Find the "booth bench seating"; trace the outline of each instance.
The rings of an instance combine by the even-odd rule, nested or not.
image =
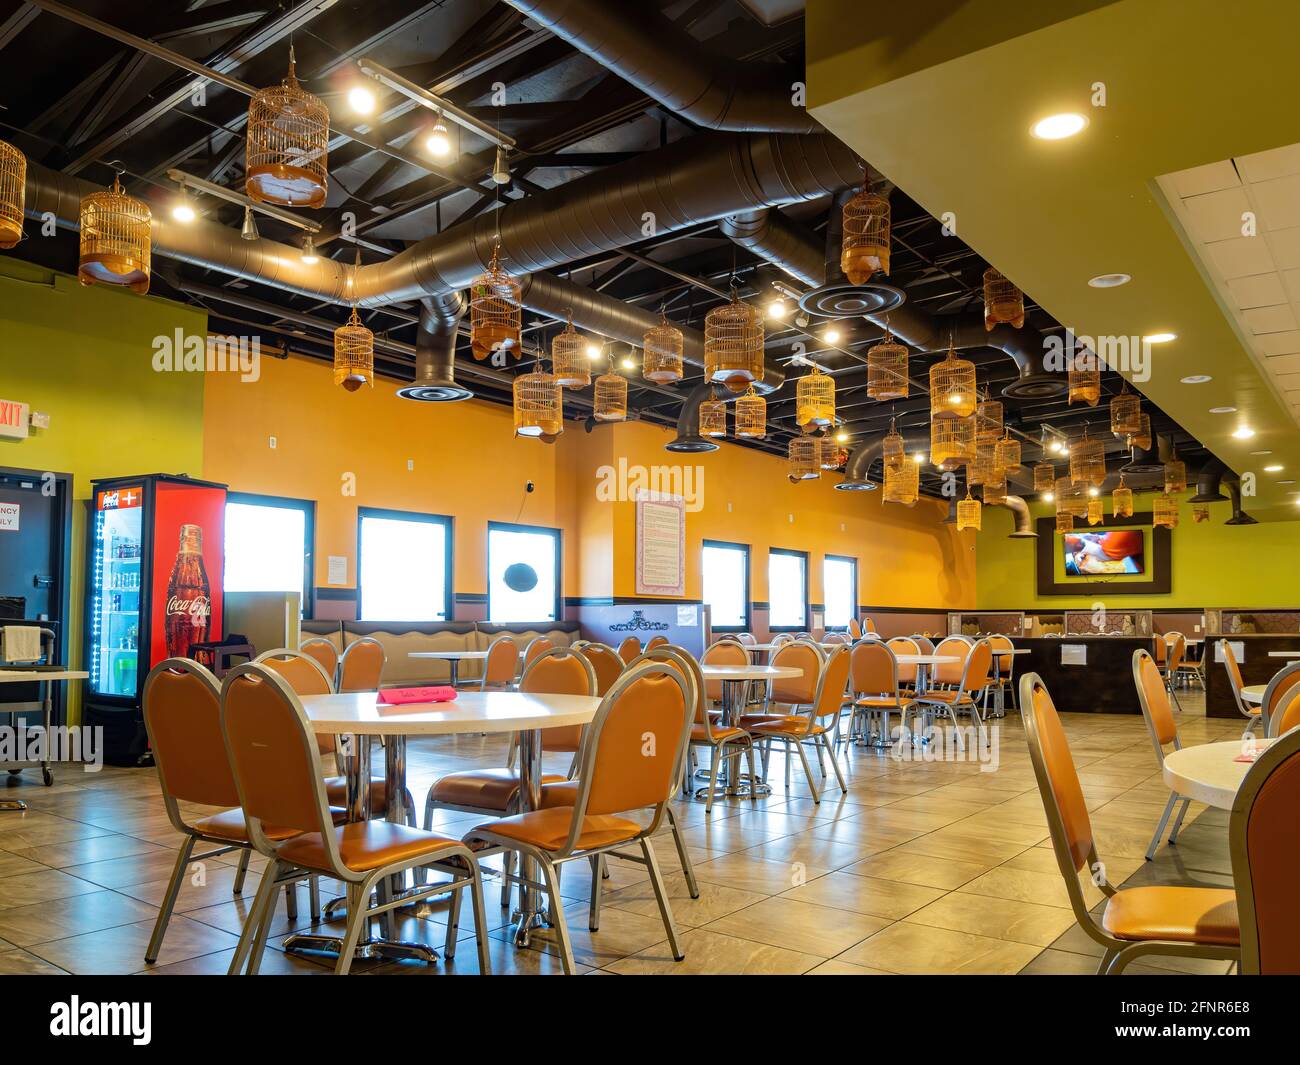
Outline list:
[[[386,654],[382,687],[418,686],[448,683],[450,676],[449,663],[444,660],[411,658],[411,652],[454,651],[458,650],[485,651],[493,640],[503,633],[510,635],[521,653],[532,639],[543,635],[556,646],[568,646],[580,638],[579,623],[575,622],[554,622],[543,628],[470,622],[419,623],[415,622],[333,621],[304,620],[301,624],[301,639],[322,638],[331,641],[340,653],[352,642],[367,636],[379,641]],[[462,686],[480,680],[483,661],[463,660],[459,664],[458,681]]]

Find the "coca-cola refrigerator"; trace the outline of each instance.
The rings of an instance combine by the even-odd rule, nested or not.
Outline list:
[[[223,534],[227,486],[174,475],[152,474],[92,481],[87,562],[84,661],[90,676],[85,685],[84,724],[103,727],[104,759],[112,764],[135,764],[150,760],[141,707],[142,685],[150,669],[164,658],[188,655],[190,645],[222,637]]]

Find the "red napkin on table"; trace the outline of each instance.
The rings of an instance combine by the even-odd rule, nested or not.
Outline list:
[[[386,704],[397,705],[415,703],[444,702],[454,701],[456,697],[456,690],[450,686],[411,687],[409,688],[384,689],[378,692],[378,702]]]

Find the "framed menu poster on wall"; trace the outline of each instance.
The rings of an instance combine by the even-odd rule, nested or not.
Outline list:
[[[685,499],[642,489],[636,495],[636,595],[681,596],[685,595]]]

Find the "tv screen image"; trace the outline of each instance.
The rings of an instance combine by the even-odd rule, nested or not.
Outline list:
[[[1145,529],[1116,529],[1098,532],[1061,533],[1065,576],[1070,577],[1093,577],[1101,575],[1118,575],[1141,574],[1145,572]]]

